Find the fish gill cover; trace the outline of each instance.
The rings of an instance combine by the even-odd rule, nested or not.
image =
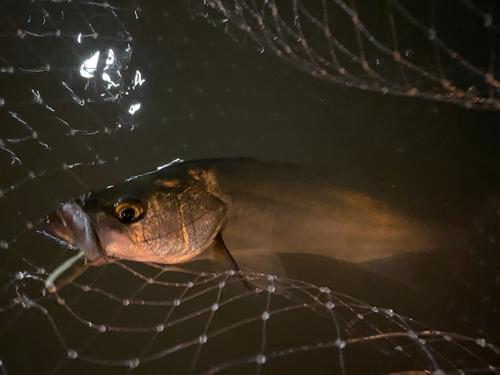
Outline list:
[[[499,32],[494,1],[282,1],[69,1],[33,1],[4,1],[0,6],[0,203],[2,219],[0,229],[0,367],[3,374],[127,373],[131,369],[139,373],[342,373],[498,373],[500,369],[498,238],[497,202],[486,203],[474,251],[410,261],[409,268],[422,268],[423,294],[365,272],[309,257],[287,261],[302,281],[255,274],[266,287],[252,292],[243,286],[237,272],[214,273],[191,264],[171,266],[122,261],[91,268],[56,293],[47,293],[44,283],[51,271],[77,251],[44,231],[44,218],[64,201],[154,169],[174,159],[248,155],[325,167],[341,177],[339,184],[381,197],[417,216],[470,218],[498,187],[497,112],[500,107],[497,58]],[[286,299],[276,288],[292,291],[299,299]],[[296,265],[308,264],[316,271],[308,273]],[[445,264],[459,264],[447,274]]]

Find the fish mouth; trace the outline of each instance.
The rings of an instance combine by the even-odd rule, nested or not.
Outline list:
[[[76,246],[80,249],[86,258],[98,266],[107,263],[107,258],[105,252],[102,248],[99,238],[95,230],[90,221],[89,217],[77,203],[64,203],[56,212],[49,216],[48,222],[50,229],[55,235]]]

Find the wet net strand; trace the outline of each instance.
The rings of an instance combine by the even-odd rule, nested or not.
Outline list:
[[[402,96],[406,96],[456,104],[469,108],[498,109],[499,83],[496,77],[495,41],[499,30],[491,13],[487,13],[477,8],[469,1],[460,2],[457,7],[462,6],[466,12],[483,20],[482,26],[489,37],[481,42],[489,47],[489,56],[482,67],[477,66],[448,45],[441,37],[436,24],[435,9],[436,1],[429,2],[430,24],[425,24],[416,18],[397,0],[388,0],[380,11],[390,30],[390,40],[383,42],[364,25],[362,15],[356,9],[356,5],[364,3],[353,1],[347,3],[341,0],[321,1],[306,3],[295,0],[291,2],[267,1],[234,1],[210,0],[195,8],[214,24],[223,26],[226,33],[241,41],[240,33],[252,40],[263,49],[268,49],[288,64],[323,80],[350,87]],[[417,35],[408,44],[425,44],[426,49],[421,51],[401,50],[398,46],[400,35],[395,19],[412,27]],[[422,65],[410,55],[418,53],[433,56],[431,60],[422,59]],[[477,87],[464,85],[459,75],[471,75],[467,82],[475,82]],[[347,44],[343,40],[349,38],[353,33],[355,42]],[[346,20],[351,23],[351,30],[345,30]],[[445,65],[444,55],[451,61]],[[399,78],[394,72],[400,72]],[[234,31],[228,26],[234,26]]]

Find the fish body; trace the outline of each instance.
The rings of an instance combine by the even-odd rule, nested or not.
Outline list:
[[[337,188],[326,176],[315,175],[296,166],[285,163],[272,163],[260,162],[250,159],[226,160],[222,159],[214,167],[219,187],[230,200],[227,223],[222,234],[229,249],[247,249],[270,248],[277,252],[310,253],[322,255],[349,262],[361,263],[407,253],[464,247],[467,242],[466,232],[451,225],[419,221],[394,210],[388,204],[362,193]]]
[[[406,253],[446,249],[466,246],[466,237],[464,231],[444,225],[422,222],[395,211],[389,205],[361,193],[336,188],[327,178],[309,173],[289,164],[276,162],[266,162],[247,158],[190,161],[172,164],[157,171],[134,177],[121,184],[84,196],[74,202],[64,204],[49,220],[55,234],[78,245],[88,259],[99,259],[103,256],[135,261],[174,264],[207,257],[214,258],[213,249],[224,248],[242,269],[266,273],[284,274],[276,254],[285,252],[317,254],[352,263],[362,263]],[[222,247],[211,245],[222,241]],[[85,219],[74,220],[75,215]],[[74,222],[81,223],[79,229]]]

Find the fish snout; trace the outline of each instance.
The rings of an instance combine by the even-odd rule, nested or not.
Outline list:
[[[101,265],[107,262],[107,257],[101,246],[99,239],[89,217],[77,203],[64,203],[58,210],[49,216],[48,220],[49,230],[62,239],[78,247],[83,253],[87,259],[91,261],[96,265]]]

